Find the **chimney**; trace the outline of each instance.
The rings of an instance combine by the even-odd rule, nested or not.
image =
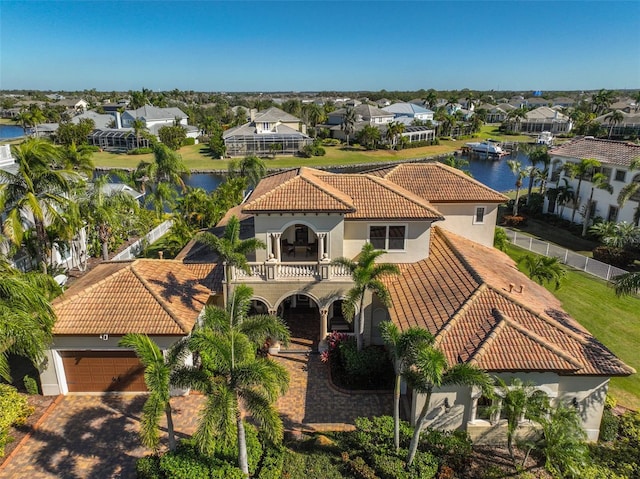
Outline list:
[[[121,115],[119,111],[117,111],[115,112],[116,118],[116,128],[118,129],[122,129],[122,124]]]
[[[522,284],[520,285],[520,289],[519,293],[523,293],[525,288],[524,284]]]
[[[158,256],[161,261],[163,258],[163,251],[161,250],[158,251]]]

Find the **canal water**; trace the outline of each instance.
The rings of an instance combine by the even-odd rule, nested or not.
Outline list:
[[[0,141],[5,140],[18,138],[24,136],[24,131],[22,127],[14,125],[0,125]]]
[[[498,191],[503,192],[514,189],[516,179],[514,175],[508,167],[507,160],[512,159],[510,155],[496,161],[489,160],[469,159],[468,169],[475,179]],[[193,187],[199,187],[209,191],[215,190],[224,179],[222,175],[213,173],[194,173],[189,176],[184,178],[186,184]],[[528,164],[526,155],[520,154],[517,158],[524,166]],[[347,171],[353,172],[361,170],[363,168],[352,168]],[[339,172],[339,170],[331,170],[335,172]],[[370,169],[373,167],[368,167],[365,169]]]

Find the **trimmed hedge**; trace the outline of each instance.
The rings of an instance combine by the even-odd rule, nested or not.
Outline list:
[[[284,449],[272,447],[266,450],[261,463],[259,472],[255,479],[281,479],[282,475],[284,460]]]

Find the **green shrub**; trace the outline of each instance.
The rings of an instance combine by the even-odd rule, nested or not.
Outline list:
[[[245,436],[247,449],[248,465],[250,474],[253,474],[256,470],[262,456],[262,446],[258,438],[258,433],[255,427],[251,424],[245,423]],[[214,455],[219,458],[231,464],[237,464],[238,458],[238,454],[237,441],[233,440],[226,444],[222,442],[215,443],[214,451]]]
[[[322,140],[322,145],[329,146],[337,146],[341,144],[340,140],[332,138],[326,138]]]
[[[140,155],[153,153],[153,148],[149,147],[140,147],[142,148],[137,148],[126,151],[128,155]]]
[[[379,479],[374,470],[365,462],[363,458],[359,456],[352,460],[348,459],[347,455],[347,464],[350,470],[356,478],[361,479]]]
[[[467,432],[458,430],[450,431],[443,431],[435,429],[427,429],[422,432],[420,440],[420,450],[428,452],[432,454],[438,458],[441,464],[446,464],[457,470],[462,470],[469,461],[472,451],[472,442]]]
[[[210,479],[246,479],[246,477],[243,473],[239,468],[226,463],[222,463],[218,466],[214,466],[211,468],[211,472]]]
[[[195,145],[195,138],[190,137],[186,137],[182,142],[182,146],[186,146]]]
[[[209,479],[210,473],[210,468],[205,457],[197,453],[195,449],[189,446],[179,446],[176,450],[165,454],[160,459],[160,467],[166,477],[173,479]]]
[[[32,377],[27,375],[23,379],[24,386],[28,394],[32,395],[36,395],[39,394],[39,391],[36,379],[32,378]]]
[[[352,339],[344,342],[339,345],[340,356],[346,373],[352,376],[373,379],[380,377],[381,374],[385,374],[385,370],[388,371],[391,365],[387,355],[377,346],[369,346],[364,348],[360,351],[357,350],[356,340]]]
[[[141,458],[136,461],[136,477],[139,479],[163,479],[165,475],[161,472],[160,465],[160,458],[155,455],[149,455]]]
[[[614,440],[617,438],[620,420],[613,412],[611,408],[605,407],[603,411],[603,414],[600,426],[599,441],[609,442]]]
[[[11,439],[9,435],[9,430],[12,425],[24,425],[29,415],[33,413],[34,408],[28,404],[27,398],[23,395],[19,394],[16,389],[12,386],[4,384],[0,384],[0,457],[4,456],[4,447]]]
[[[256,477],[258,479],[280,479],[282,476],[284,457],[284,449],[272,447],[266,450],[261,462],[259,473]]]
[[[593,258],[599,261],[615,266],[623,268],[633,260],[633,255],[627,250],[620,248],[605,246],[598,246],[593,251]]]

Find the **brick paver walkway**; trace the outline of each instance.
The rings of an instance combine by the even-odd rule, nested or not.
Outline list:
[[[141,446],[137,435],[141,410],[145,400],[145,395],[107,395],[103,396],[65,396],[40,426],[0,471],[1,479],[82,479],[135,478],[135,460],[150,452]],[[356,417],[366,415],[392,414],[392,394],[362,394],[352,395],[339,392],[329,386],[327,365],[321,363],[318,354],[292,354],[275,359],[289,368],[291,378],[290,389],[277,403],[287,429],[296,431],[305,430],[332,430],[348,428]],[[197,428],[198,412],[204,401],[203,395],[172,398],[176,431],[179,437],[188,437]]]

